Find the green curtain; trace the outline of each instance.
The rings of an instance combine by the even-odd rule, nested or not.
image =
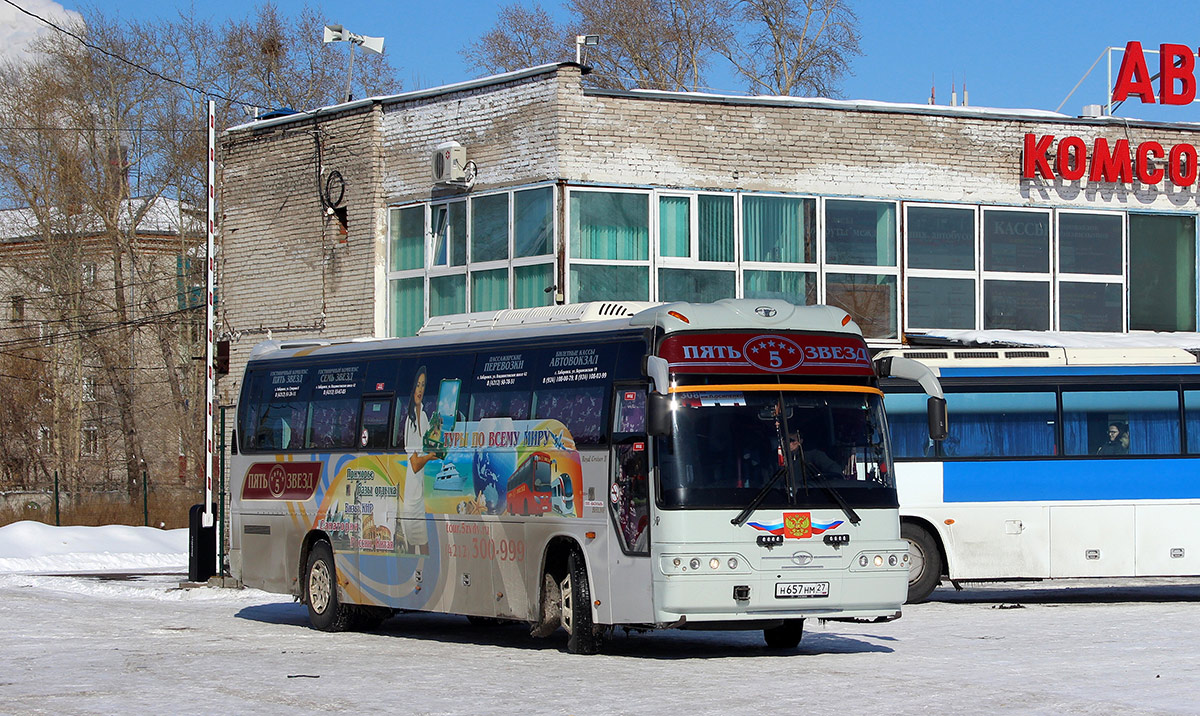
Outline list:
[[[394,337],[414,336],[424,322],[424,281],[422,277],[390,281],[389,293],[390,335]]]
[[[479,262],[504,260],[508,258],[508,197],[507,193],[473,198],[471,209],[471,262]]]
[[[688,257],[690,253],[690,199],[686,197],[662,196],[659,200],[659,221],[660,255],[666,257]]]
[[[709,195],[700,195],[698,199],[699,247],[699,260],[706,261],[734,262],[734,200],[733,196]]]
[[[649,216],[649,195],[645,193],[626,193],[575,191],[571,193],[570,210],[570,239],[571,257],[580,258],[618,260],[648,260]]]
[[[745,196],[743,202],[744,260],[751,261],[782,262],[788,263],[811,262],[815,260],[811,247],[812,216],[815,204],[814,200],[779,197]]]
[[[424,206],[394,209],[390,211],[390,243],[391,249],[390,270],[395,271],[424,268],[424,251],[425,235]]]
[[[466,292],[466,276],[461,274],[430,278],[430,316],[436,316],[466,312],[465,296]]]
[[[812,305],[816,303],[816,274],[810,272],[746,270],[744,274],[744,297],[749,298],[770,298],[783,300],[796,305]]]
[[[552,264],[538,264],[529,266],[518,266],[513,268],[514,278],[514,308],[531,308],[552,305],[555,291],[548,292],[544,290],[554,283]]]
[[[492,270],[471,272],[471,311],[487,311],[504,309],[508,308],[508,272],[506,268]]]
[[[613,265],[576,265],[571,267],[570,275],[571,289],[569,299],[572,303],[606,300],[624,300],[645,301],[649,300],[649,269],[645,266]]]

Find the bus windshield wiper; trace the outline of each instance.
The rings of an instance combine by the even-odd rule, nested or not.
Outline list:
[[[835,488],[821,481],[817,482],[834,500],[838,505],[852,525],[857,525],[861,520],[855,510],[849,505]]]
[[[789,472],[786,464],[779,468],[763,487],[759,491],[750,502],[736,517],[731,520],[731,524],[738,526],[743,525],[749,518],[770,491],[782,477]]]

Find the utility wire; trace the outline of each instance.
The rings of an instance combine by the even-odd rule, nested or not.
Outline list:
[[[24,14],[37,20],[59,32],[71,37],[83,45],[112,59],[138,69],[147,74],[178,86],[200,95],[214,97],[234,104],[261,109],[270,109],[265,107],[204,90],[167,76],[123,57],[90,42],[76,33],[57,24],[22,7],[11,0],[2,1]]]

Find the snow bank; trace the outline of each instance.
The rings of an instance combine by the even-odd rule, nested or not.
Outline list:
[[[186,571],[188,562],[188,534],[186,529],[164,530],[148,527],[111,526],[91,527],[56,527],[33,521],[22,521],[0,527],[0,573],[67,573],[129,571]]]

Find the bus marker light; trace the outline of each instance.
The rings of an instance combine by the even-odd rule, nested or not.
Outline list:
[[[731,557],[727,563],[728,567],[732,570],[737,569],[738,565],[738,559]]]
[[[880,555],[876,555],[874,558],[874,566],[879,567],[883,565],[883,557]]]
[[[595,600],[594,602],[594,606],[598,607],[601,605],[601,601],[599,600]]]
[[[676,311],[672,310],[667,312],[667,314],[685,323],[690,324],[690,320],[683,315]]]
[[[596,534],[594,531],[590,531],[585,533],[585,537],[590,540],[596,538]]]
[[[826,534],[823,539],[824,543],[831,546],[836,546],[850,543],[850,534]]]
[[[682,560],[677,557],[673,559],[673,566],[677,567],[681,567]]]
[[[720,560],[715,557],[710,559],[709,565],[711,569],[718,569],[720,565]]]
[[[859,561],[860,566],[864,567],[868,566],[869,560],[865,554],[860,556]]]
[[[852,320],[850,315],[848,314],[842,319],[841,326],[845,326]]]
[[[783,535],[765,534],[767,535],[759,535],[756,540],[758,545],[769,548],[779,545],[782,545],[784,541]]]
[[[947,526],[954,525],[955,521],[953,518],[949,518],[945,520],[944,519],[944,524],[949,525]]]

